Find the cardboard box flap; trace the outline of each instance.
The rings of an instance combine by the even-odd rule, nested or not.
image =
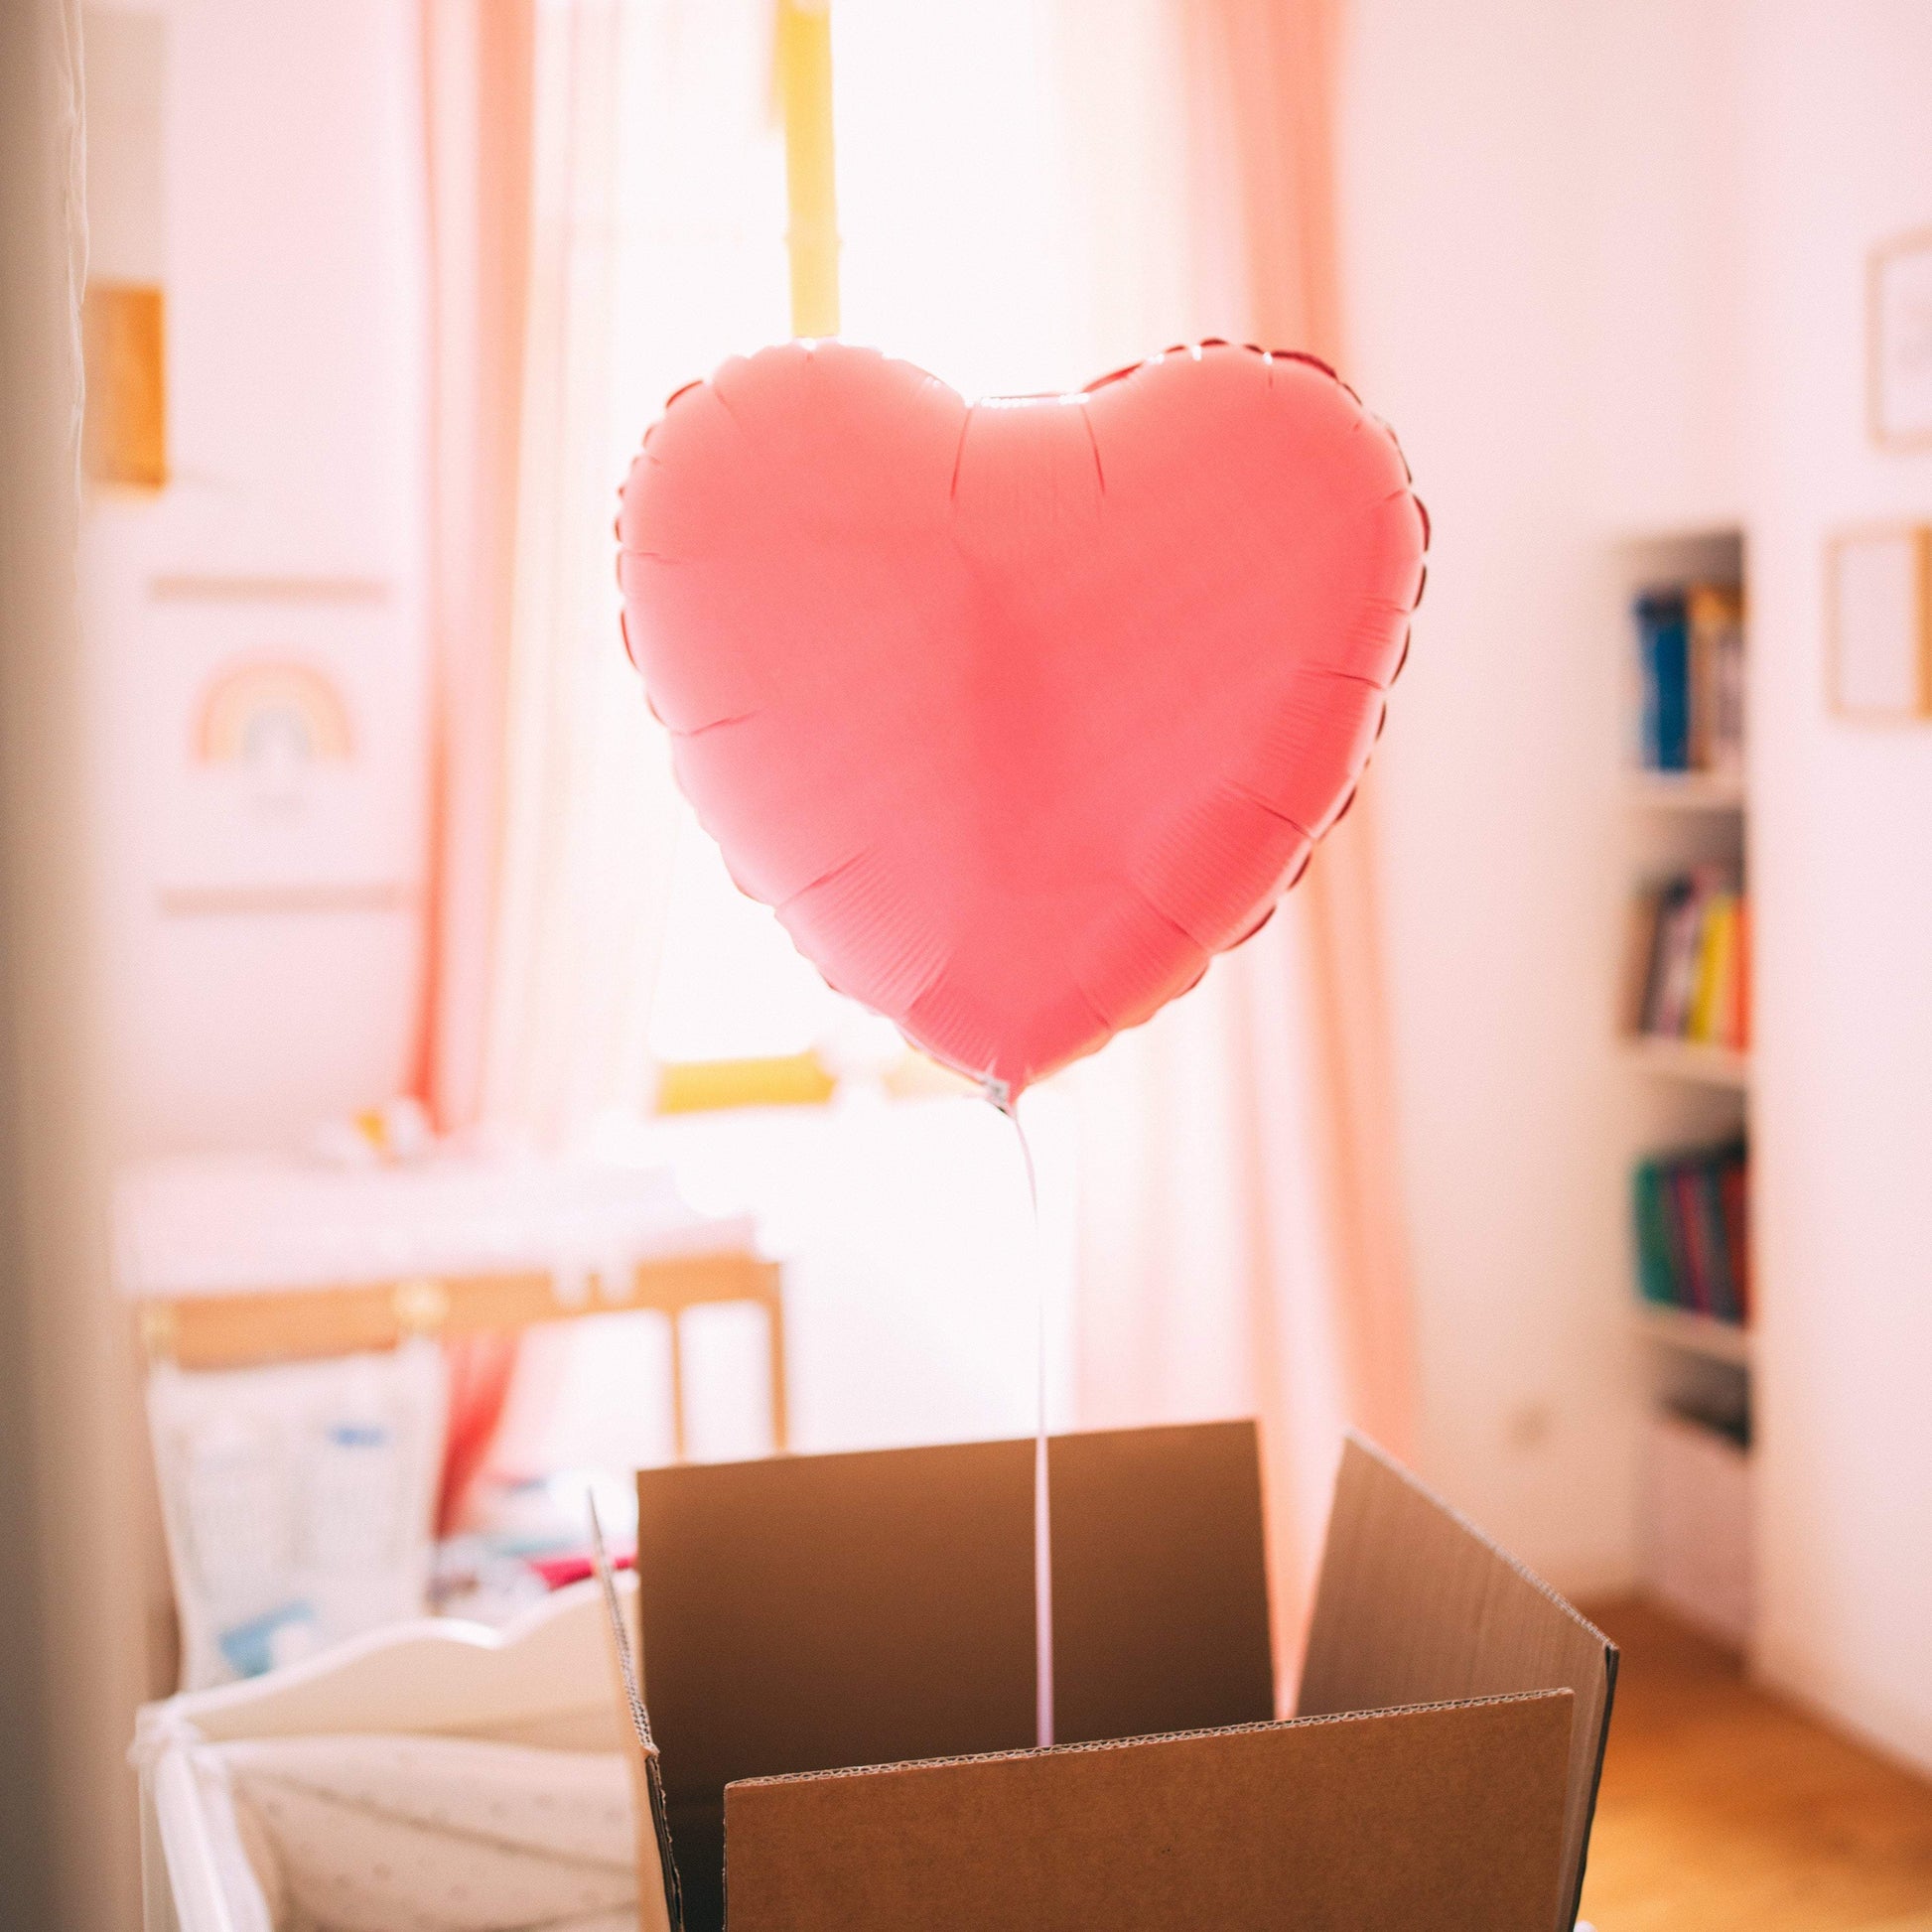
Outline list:
[[[1552,1694],[866,1770],[735,1783],[726,1792],[730,1932],[1064,1932],[1072,1926],[1146,1932],[1200,1925],[1218,1932],[1276,1932],[1284,1925],[1344,1927],[1357,1932],[1546,1932],[1555,1915],[1573,1695]]]
[[[1035,1741],[1033,1442],[1019,1441],[650,1469],[639,1473],[638,1567],[642,1664],[692,1932],[712,1932],[722,1920],[723,1789],[732,1779],[1029,1747]],[[1057,1436],[1050,1444],[1057,1736],[1073,1741],[1255,1721],[1275,1715],[1255,1425],[1244,1422]]]
[[[1565,1928],[1575,1921],[1617,1666],[1614,1646],[1563,1599],[1371,1445],[1352,1436],[1343,1449],[1298,1705],[1303,1717],[1565,1688],[1576,1694],[1574,1734],[1569,1739],[1560,1889],[1554,1923]]]
[[[1252,1420],[1061,1435],[1049,1441],[1056,1743],[1100,1740],[1266,1721],[1276,1716],[1258,1447]]]
[[[1035,1740],[1033,1444],[1006,1442],[719,1464],[686,1464],[640,1471],[637,1575],[643,1687],[659,1746],[672,1835],[692,1932],[715,1932],[723,1917],[723,1789],[732,1778],[1027,1746]]]
[[[640,1473],[637,1578],[644,1686],[671,1795],[722,1786],[737,1777],[1023,1747],[1035,1741],[1035,1623],[1032,1444],[1002,1442],[649,1469]]]

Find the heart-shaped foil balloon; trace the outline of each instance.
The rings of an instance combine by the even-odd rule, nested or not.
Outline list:
[[[1195,984],[1211,957],[1255,931],[1349,800],[1379,730],[1423,580],[1428,524],[1393,435],[1318,361],[1216,343],[1173,350],[1074,394],[966,401],[919,368],[839,343],[797,343],[735,360],[672,398],[629,473],[619,520],[626,640],[656,714],[672,732],[677,777],[743,890],[770,905],[830,984],[896,1022],[909,1039],[1008,1098]]]

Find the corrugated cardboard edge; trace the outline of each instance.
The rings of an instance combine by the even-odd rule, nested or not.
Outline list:
[[[1141,1899],[1132,1875],[1124,1892],[1110,1853],[1098,1869],[1091,1863],[1096,1846],[1114,1843],[1113,1832],[1142,1833],[1150,1816],[1131,1797],[1139,1786],[1155,1794],[1178,1772],[1194,1781],[1206,1765],[1227,1764],[1235,1777],[1229,1796],[1260,1795],[1283,1770],[1293,1782],[1295,1763],[1316,1779],[1307,1792],[1327,1791],[1350,1817],[1355,1796],[1385,1789],[1377,1772],[1375,1785],[1359,1785],[1360,1770],[1348,1771],[1350,1745],[1336,1761],[1332,1749],[1346,1733],[1358,1734],[1373,1756],[1394,1751],[1384,1770],[1421,1776],[1432,1798],[1414,1813],[1405,1800],[1376,1821],[1358,1820],[1369,1838],[1349,1833],[1316,1799],[1311,1811],[1290,1804],[1278,1788],[1250,1823],[1260,1866],[1225,1902],[1238,1925],[1273,1924],[1282,1881],[1309,1884],[1306,1900],[1323,1922],[1350,1922],[1350,1900],[1363,1908],[1360,1922],[1390,1929],[1429,1918],[1421,1897],[1436,1899],[1445,1921],[1464,1928],[1545,1926],[1558,1901],[1557,1852],[1563,1836],[1563,1740],[1570,1733],[1575,1692],[1560,1689],[1236,1725],[925,1760],[737,1780],[727,1790],[727,1837],[735,1825],[746,1833],[734,1871],[733,1845],[727,1845],[727,1890],[735,1918],[746,1913],[748,1926],[903,1926],[924,1922],[916,1901],[948,1901],[930,1921],[958,1928],[1002,1920],[985,1891],[992,1869],[1011,1882],[1011,1868],[1002,1861],[997,1806],[957,1841],[958,1818],[980,1810],[989,1790],[1015,1793],[1004,1806],[1023,1838],[1008,1847],[1040,1889],[1029,1899],[1053,1899],[1067,1882],[1090,1908],[1085,1918],[1020,1913],[1025,1923],[1114,1922],[1110,1910]],[[1455,1726],[1458,1720],[1499,1720],[1508,1711],[1536,1721],[1536,1756],[1521,1756],[1532,1732],[1483,1726],[1490,1753],[1508,1736],[1507,1755],[1494,1762],[1502,1787],[1482,1782],[1474,1819],[1451,1794],[1458,1764],[1466,1776],[1469,1734]],[[1007,1784],[1006,1771],[1045,1771],[1112,1756],[1127,1765],[1143,1754],[1164,1754],[1177,1752],[1160,1771],[1152,1762],[1123,1784],[1104,1772],[1096,1785],[1084,1777]],[[1413,1893],[1395,1914],[1386,1896],[1375,1910],[1354,1891],[1366,1856],[1377,1872],[1398,1873],[1412,1863],[1405,1852],[1416,1829],[1435,1826],[1420,1852],[1423,1866],[1392,1883]],[[1140,1861],[1143,1875],[1167,1881],[1215,1843],[1215,1826],[1207,1823],[1207,1839],[1196,1836],[1197,1826],[1177,1826],[1182,1836],[1159,1848],[1153,1863]],[[1296,1751],[1258,1761],[1244,1751],[1190,1762],[1188,1752],[1247,1741],[1290,1743],[1299,1738],[1311,1746],[1311,1757]],[[1198,1869],[1225,1879],[1245,1862],[1239,1850],[1223,1841],[1214,1862]],[[1139,1927],[1185,1921],[1174,1898],[1153,1916],[1128,1910],[1124,1921]],[[1448,1861],[1448,1891],[1414,1891],[1435,1853],[1437,1862]],[[1502,1794],[1520,1775],[1531,1780],[1521,1795],[1543,1815],[1539,1825]],[[845,1837],[840,1818],[849,1818],[861,1837],[827,1863],[818,1848]],[[878,1891],[869,1883],[879,1858],[894,1865],[902,1856],[911,1863]],[[783,1838],[804,1829],[805,1873],[791,1867]],[[906,1820],[921,1816],[939,1821],[939,1841],[914,1823],[905,1839]],[[929,1890],[947,1869],[961,1889]],[[1118,1843],[1132,1867],[1138,1837]],[[933,1844],[952,1841],[933,1871]],[[869,1782],[881,1788],[879,1811],[866,1796]],[[1418,1759],[1413,1745],[1426,1737],[1437,1741]],[[1279,1767],[1255,1785],[1257,1763]],[[942,1788],[924,1798],[912,1793],[930,1782]],[[848,1880],[863,1886],[858,1898],[843,1895]],[[779,1798],[795,1790],[804,1809]],[[1341,1770],[1341,1784],[1329,1785],[1330,1770]],[[1094,1875],[1112,1874],[1089,1892]],[[1507,1866],[1490,1866],[1491,1856],[1507,1860]],[[1498,1878],[1504,1889],[1497,1896],[1488,1889]],[[740,1898],[740,1878],[751,1887]]]
[[[1367,1457],[1385,1473],[1431,1506],[1602,1647],[1606,1682],[1601,1722],[1598,1730],[1574,1883],[1566,1906],[1561,1911],[1559,1925],[1573,1925],[1579,1914],[1613,1707],[1619,1666],[1619,1648],[1563,1595],[1378,1445],[1353,1429],[1344,1437],[1344,1463],[1350,1449]],[[1338,1470],[1335,1492],[1339,1498],[1342,1476]],[[1536,1695],[1531,1690],[1511,1695]]]
[[[1147,1734],[1123,1738],[1083,1741],[1037,1748],[919,1759],[736,1780],[725,1788],[731,1790],[950,1768],[959,1766],[1117,1751],[1138,1746],[1369,1722],[1411,1712],[1446,1711],[1521,1703],[1558,1694],[1562,1687],[1541,1690],[1380,1709]]]
[[[636,1677],[629,1633],[622,1612],[594,1494],[587,1492],[593,1565],[604,1614],[603,1633],[614,1698],[621,1715],[624,1756],[631,1786],[637,1878],[638,1932],[684,1932],[678,1874],[670,1843],[656,1747]]]

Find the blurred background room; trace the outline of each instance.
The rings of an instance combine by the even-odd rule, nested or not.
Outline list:
[[[134,1926],[140,1858],[127,1745],[139,1702],[253,1675],[428,1610],[499,1622],[587,1571],[586,1486],[624,1543],[627,1472],[661,1463],[1033,1435],[1257,1416],[1281,1702],[1291,1698],[1341,1433],[1366,1431],[1630,1647],[1585,1910],[1602,1932],[1932,1924],[1932,13],[1906,0],[981,0],[974,7],[768,0],[24,0],[0,32],[8,147],[4,715],[6,1726],[26,1753],[1,1807],[21,1925]],[[969,397],[1066,390],[1169,346],[1214,337],[1317,354],[1397,430],[1433,526],[1428,588],[1385,735],[1354,806],[1267,929],[1179,1002],[1027,1096],[1037,1208],[1014,1129],[974,1088],[823,983],[695,823],[619,633],[616,491],[663,399],[739,351],[833,333],[922,364]]]

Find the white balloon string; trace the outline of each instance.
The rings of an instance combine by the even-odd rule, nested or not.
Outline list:
[[[1013,1124],[1024,1165],[1033,1219],[1036,1324],[1035,1347],[1036,1384],[1035,1477],[1035,1580],[1036,1670],[1036,1743],[1041,1749],[1054,1743],[1053,1649],[1050,1501],[1047,1421],[1048,1308],[1036,1174],[1029,1141],[1014,1102],[1000,1101],[1000,1109]]]

